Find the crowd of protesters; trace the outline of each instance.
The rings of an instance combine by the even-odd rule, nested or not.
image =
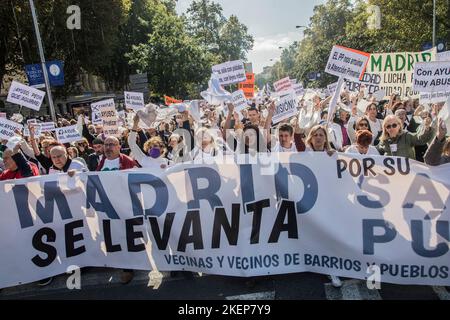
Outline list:
[[[450,143],[444,121],[437,116],[445,103],[420,105],[418,100],[402,100],[399,95],[393,94],[389,100],[378,101],[372,95],[365,95],[364,90],[354,93],[343,91],[332,121],[326,122],[331,95],[308,91],[304,96],[298,98],[298,115],[274,125],[272,120],[275,110],[275,102],[268,96],[262,96],[249,100],[248,107],[240,112],[235,112],[235,106],[227,102],[219,106],[204,101],[196,101],[197,109],[152,106],[153,110],[176,109],[163,119],[146,118],[128,109],[121,117],[120,136],[106,136],[101,125],[93,125],[84,114],[57,118],[56,127],[79,124],[83,138],[70,144],[59,143],[53,132],[43,133],[36,138],[34,124],[29,124],[29,137],[22,136],[21,132],[16,133],[21,139],[13,148],[7,148],[8,140],[0,143],[0,180],[16,179],[49,174],[66,173],[72,176],[78,172],[127,170],[142,167],[161,171],[180,163],[202,159],[210,160],[225,155],[291,152],[325,152],[330,155],[341,152],[374,156],[378,155],[405,157],[434,166],[450,162]],[[128,283],[133,277],[133,270],[123,270],[122,283]],[[41,284],[47,284],[52,279],[44,279]],[[360,106],[362,101],[366,107],[362,110]]]

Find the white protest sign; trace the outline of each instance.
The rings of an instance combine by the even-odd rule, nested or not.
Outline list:
[[[102,125],[103,123],[102,116],[101,118],[101,113],[100,111],[96,111],[94,112],[93,110],[92,115],[92,124],[97,125]]]
[[[305,92],[305,91],[302,85],[300,84],[294,84],[293,87],[294,92],[295,90],[295,95],[298,96],[303,96]]]
[[[440,61],[436,62],[419,62],[414,65],[413,89],[419,92],[444,92],[450,90],[450,61]]]
[[[328,92],[329,90],[330,95],[333,95],[336,90],[336,88],[338,84],[338,82],[334,82],[336,83],[333,83],[327,86]]]
[[[227,85],[246,81],[247,79],[245,71],[244,64],[242,60],[234,60],[236,61],[231,61],[216,65],[212,67],[212,72],[218,75],[218,78],[220,85]]]
[[[248,106],[247,101],[247,100],[243,91],[242,90],[238,90],[238,91],[233,92],[232,97],[232,102],[235,107],[235,111],[238,112],[239,112],[244,109]]]
[[[444,51],[446,52],[441,52],[436,54],[436,60],[439,61],[450,61],[450,51]]]
[[[100,111],[104,108],[107,107],[116,109],[115,108],[115,106],[114,99],[106,99],[108,100],[103,100],[98,102],[92,103],[91,104],[91,108],[93,112]]]
[[[132,109],[135,110],[143,109],[145,107],[144,98],[144,94],[140,92],[129,92],[125,91],[124,93],[125,103],[126,108]]]
[[[108,106],[103,106],[100,111],[101,113],[101,118],[103,121],[103,133],[107,136],[111,136],[120,137],[121,135],[119,131],[119,128],[117,112],[115,108],[115,106],[110,105]]]
[[[41,132],[50,132],[55,130],[55,126],[54,122],[47,122],[39,124],[41,125]]]
[[[275,112],[272,120],[273,120],[274,125],[275,124],[281,121],[289,118],[296,115],[297,111],[297,103],[296,98],[294,94],[290,93],[290,94],[284,96],[279,99],[276,103],[275,108]]]
[[[446,102],[447,100],[450,96],[450,91],[446,91],[448,92],[428,92],[420,93],[419,102],[420,104],[431,103],[437,103]]]
[[[28,119],[27,122],[27,124],[36,124],[37,122],[37,120],[35,119]]]
[[[37,139],[38,138],[40,137],[42,132],[42,128],[40,124],[33,124],[34,129],[35,131],[34,135]],[[29,138],[30,134],[29,130],[27,126],[25,126],[23,131],[23,135]]]
[[[273,84],[274,87],[277,92],[292,90],[293,89],[293,85],[289,77],[287,77],[277,81],[274,83]]]
[[[328,73],[340,77],[359,80],[362,76],[365,70],[370,54],[360,51],[340,46],[335,45],[332,50],[327,63],[325,70]]]
[[[23,127],[24,126],[13,121],[11,121],[5,118],[0,118],[0,139],[8,140],[14,136],[15,136],[15,131],[22,131]]]
[[[20,105],[24,107],[29,108],[33,110],[39,111],[42,103],[45,96],[45,92],[28,86],[20,83],[16,81],[13,81],[9,90],[7,98],[7,102],[9,102]]]
[[[68,143],[76,141],[82,140],[82,136],[81,135],[77,129],[77,125],[71,125],[73,126],[69,126],[56,129],[57,139],[60,143]]]
[[[293,85],[297,84],[297,79],[290,79],[290,80]]]

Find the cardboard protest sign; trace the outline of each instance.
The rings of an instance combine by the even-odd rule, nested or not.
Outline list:
[[[236,61],[231,61],[216,65],[212,67],[212,73],[218,74],[218,78],[220,85],[227,85],[241,82],[246,81],[246,74],[243,61],[241,60],[234,60]]]
[[[92,103],[91,102],[92,116],[92,122],[94,125],[97,124],[103,124],[103,120],[102,116],[101,111],[106,108],[110,110],[114,109],[115,111],[115,106],[114,99],[106,99],[108,100],[103,100],[98,102]]]
[[[37,111],[39,111],[42,103],[45,96],[45,92],[28,86],[20,83],[16,81],[13,81],[9,90],[7,98],[7,102],[9,102],[20,105],[27,108]]]
[[[358,80],[362,78],[367,64],[369,60],[370,54],[360,51],[340,46],[335,45],[332,50],[330,55],[326,66],[325,71],[330,74],[348,79],[354,79]]]
[[[41,128],[41,132],[50,132],[55,130],[55,126],[54,122],[45,122],[40,124]]]
[[[61,143],[68,143],[76,141],[82,140],[82,137],[80,133],[77,129],[77,125],[71,125],[73,126],[69,126],[56,129],[57,140]]]
[[[414,67],[413,89],[419,92],[441,92],[450,91],[450,61],[440,61],[438,62],[434,62],[416,63]]]
[[[124,93],[125,103],[126,108],[132,109],[135,110],[143,109],[145,107],[144,98],[144,94],[140,92],[129,92],[125,91]]]
[[[15,131],[22,131],[23,127],[24,126],[13,121],[11,121],[5,118],[0,118],[0,139],[7,140],[15,136]]]
[[[293,89],[293,85],[289,77],[287,77],[274,82],[273,85],[274,87],[276,92],[292,90]]]
[[[419,98],[419,92],[413,91],[413,78],[414,64],[418,62],[427,62],[434,61],[436,57],[436,50],[435,48],[431,50],[420,52],[408,52],[386,53],[375,53],[371,54],[369,62],[366,69],[366,73],[370,76],[364,76],[363,79],[370,79],[372,85],[378,86],[378,88],[385,91],[386,95],[385,99],[388,99],[394,92],[398,92],[402,98]]]
[[[251,99],[254,97],[255,89],[255,77],[254,73],[246,73],[246,76],[247,80],[238,84],[238,89],[243,91],[247,99]]]
[[[106,136],[111,136],[120,137],[121,135],[119,131],[118,117],[116,111],[115,106],[106,106],[101,108],[101,118],[103,121],[103,131]]]
[[[244,109],[248,106],[247,104],[247,100],[243,91],[242,90],[238,90],[232,94],[232,102],[235,107],[235,111],[238,112]]]
[[[303,96],[305,92],[305,91],[302,85],[300,84],[295,84],[293,85],[293,89],[294,91],[296,96]]]
[[[336,89],[338,82],[334,82],[336,83],[333,83],[327,86],[327,88],[329,92],[330,95],[333,95],[336,90]]]
[[[165,101],[165,105],[169,106],[173,104],[181,103],[182,101],[183,100],[178,100],[176,99],[165,95],[164,97]]]
[[[114,99],[105,99],[107,100],[98,101],[100,102],[91,103],[91,108],[93,112],[97,112],[102,110],[102,109],[106,107],[113,108],[115,109],[115,104]]]
[[[275,112],[273,117],[272,120],[274,124],[278,123],[283,120],[287,119],[297,114],[297,103],[295,95],[292,92],[282,97],[276,102],[275,107]]]
[[[42,128],[40,124],[33,124],[34,130],[34,135],[37,139],[38,138],[40,137],[42,132]],[[23,131],[23,135],[26,137],[29,137],[30,135],[30,134],[29,130],[27,126],[25,126]]]

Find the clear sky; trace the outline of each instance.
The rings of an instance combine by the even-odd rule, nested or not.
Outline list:
[[[237,16],[239,20],[247,26],[255,41],[253,49],[248,55],[248,61],[253,62],[253,68],[255,73],[261,73],[264,66],[273,65],[280,56],[282,50],[278,47],[286,47],[295,41],[301,40],[303,36],[302,29],[296,29],[296,25],[309,25],[309,19],[312,15],[314,6],[325,3],[327,0],[214,0],[214,2],[221,4],[225,16],[228,17],[233,14]],[[184,13],[189,6],[192,0],[178,0],[177,9],[178,13]],[[271,63],[270,59],[275,59]]]

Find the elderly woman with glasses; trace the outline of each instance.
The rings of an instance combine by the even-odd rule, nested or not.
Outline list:
[[[398,117],[394,115],[389,115],[384,119],[383,126],[383,132],[378,145],[377,148],[381,155],[390,156],[395,156],[404,157],[412,159],[416,159],[415,149],[414,146],[421,145],[428,143],[432,138],[434,134],[434,131],[431,126],[432,120],[431,118],[425,119],[423,126],[419,128],[418,133],[414,134],[403,130],[402,123]]]

